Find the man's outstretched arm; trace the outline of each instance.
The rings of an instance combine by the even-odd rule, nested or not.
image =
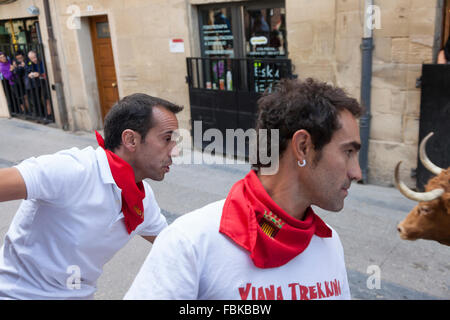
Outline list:
[[[5,201],[22,199],[26,199],[27,195],[26,185],[22,176],[17,168],[11,167],[13,168],[6,168],[0,169],[0,202]]]

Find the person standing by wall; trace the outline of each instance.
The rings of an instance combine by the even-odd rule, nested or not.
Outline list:
[[[33,102],[34,108],[34,112],[39,115],[52,120],[54,119],[49,98],[49,94],[47,91],[47,77],[44,66],[43,62],[38,57],[35,51],[29,51],[28,56],[29,61],[26,66],[26,75],[25,86],[28,94],[31,98]]]
[[[24,81],[26,76],[26,63],[25,55],[23,51],[20,50],[15,53],[15,59],[13,60],[14,72],[16,76],[15,85],[15,89],[14,89],[17,99],[19,102],[22,113],[24,114],[29,112],[28,98],[26,94],[25,85]]]

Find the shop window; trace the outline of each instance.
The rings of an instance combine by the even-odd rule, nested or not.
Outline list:
[[[233,57],[234,55],[233,46],[234,38],[231,27],[232,20],[230,8],[216,8],[212,9],[201,10],[202,18],[202,22],[201,33],[203,53],[206,57]]]
[[[286,39],[285,16],[285,8],[246,9],[246,8],[244,17],[245,33],[246,37],[245,41],[246,47],[246,52],[247,56],[256,57],[268,57],[286,56]]]
[[[284,76],[290,73],[290,62],[285,61],[287,57],[287,48],[284,1],[252,1],[240,3],[233,3],[199,6],[199,19],[201,50],[201,58],[192,58],[189,62],[189,67],[191,74],[191,85],[198,88],[229,91],[240,90],[256,92],[262,92],[269,89]]]

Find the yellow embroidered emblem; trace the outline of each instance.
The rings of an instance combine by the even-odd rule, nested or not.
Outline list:
[[[280,219],[282,218],[280,218],[272,212],[268,212],[265,210],[263,217],[260,221],[259,224],[265,234],[272,238],[274,238],[277,233],[285,224],[286,223]]]
[[[134,209],[137,214],[141,217],[143,216],[143,212],[136,206],[134,206]]]

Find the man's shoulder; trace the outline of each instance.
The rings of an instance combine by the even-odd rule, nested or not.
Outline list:
[[[332,226],[327,223],[326,224],[329,229],[330,227],[330,229],[332,232],[331,240],[336,241],[340,243],[340,238],[338,233]]]
[[[175,229],[182,231],[186,236],[191,237],[195,237],[211,233],[218,233],[222,211],[225,200],[226,199],[222,199],[208,204],[200,208],[185,214],[176,219],[169,227]]]
[[[331,233],[331,237],[327,237],[323,238],[316,235],[314,235],[313,240],[314,241],[311,241],[312,246],[310,247],[315,247],[317,245],[324,246],[328,248],[333,252],[341,254],[343,254],[343,248],[338,232],[331,226],[327,223],[326,224],[329,229],[330,227]]]
[[[65,166],[68,171],[72,170],[76,172],[83,173],[92,174],[92,171],[97,171],[99,164],[98,158],[98,154],[94,148],[90,146],[82,149],[75,147],[57,152],[58,153],[53,154],[58,157],[64,168]]]
[[[225,199],[221,199],[223,200],[216,201],[208,204],[200,208],[187,213],[175,220],[178,224],[190,223],[194,223],[198,226],[207,224],[216,223],[220,221],[220,220]]]
[[[82,149],[81,149],[77,147],[73,147],[69,149],[65,149],[57,152],[52,155],[59,157],[63,157],[67,159],[70,159],[76,162],[83,163],[90,163],[94,160],[96,160],[97,156],[96,150],[91,146],[89,146]]]
[[[88,147],[81,150],[79,148],[73,147],[74,148],[62,150],[52,154],[46,154],[28,158],[18,164],[18,167],[37,166],[41,168],[47,168],[64,175],[74,171],[78,172],[96,164],[96,156],[95,151],[92,147]]]

